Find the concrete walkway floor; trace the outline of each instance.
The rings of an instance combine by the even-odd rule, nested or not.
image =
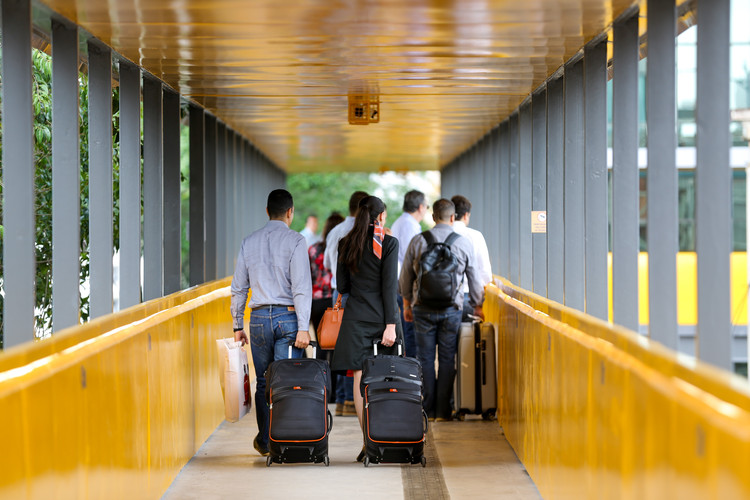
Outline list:
[[[274,464],[267,469],[265,459],[253,449],[252,440],[258,431],[254,411],[237,423],[223,422],[179,474],[163,497],[168,500],[201,499],[254,498],[266,500],[295,498],[316,499],[403,499],[407,500],[447,498],[454,499],[541,499],[535,486],[507,442],[497,421],[488,422],[469,417],[463,422],[431,422],[425,454],[428,460],[426,469],[416,465],[374,464],[366,468],[355,460],[362,446],[362,436],[355,417],[335,417],[329,440],[330,467],[320,464]],[[333,414],[336,405],[330,405]]]

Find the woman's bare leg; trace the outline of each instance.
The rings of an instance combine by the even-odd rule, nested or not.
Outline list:
[[[354,402],[355,408],[361,429],[363,422],[363,399],[360,390],[360,382],[362,374],[361,370],[353,371]]]

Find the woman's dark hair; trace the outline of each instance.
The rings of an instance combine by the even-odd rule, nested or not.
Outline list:
[[[372,231],[370,227],[380,214],[386,210],[385,204],[378,198],[374,196],[368,196],[360,201],[353,228],[341,241],[339,252],[339,262],[347,266],[351,273],[357,272],[358,268],[358,264],[367,245],[367,240],[368,236]]]
[[[326,241],[328,233],[337,225],[344,221],[344,217],[338,212],[332,212],[330,216],[326,220],[324,228],[321,237],[321,241],[322,247],[321,251],[325,251],[326,247]]]

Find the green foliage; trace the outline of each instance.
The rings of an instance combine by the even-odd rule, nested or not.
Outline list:
[[[52,306],[52,114],[52,57],[33,49],[32,59],[33,71],[32,99],[34,118],[33,128],[35,172],[36,266],[35,286],[36,300],[36,336],[45,336],[51,334]],[[80,160],[81,164],[80,181],[81,212],[80,217],[80,285],[88,282],[89,272],[88,236],[89,232],[89,201],[88,108],[88,77],[81,74],[79,81]],[[119,144],[119,89],[113,89],[113,123],[115,132],[113,136],[114,158],[113,170],[114,178],[114,247],[118,249],[119,219],[118,205],[119,181],[119,164],[117,151]],[[89,297],[85,293],[81,298],[80,321],[85,322],[89,317]],[[3,308],[0,302],[0,340],[2,333]],[[0,280],[0,301],[4,293],[3,284]],[[0,205],[0,232],[2,229],[2,209]],[[2,239],[0,239],[0,259],[2,255]],[[2,265],[0,261],[0,276],[2,276]]]
[[[313,214],[318,216],[321,231],[325,220],[333,211],[337,211],[344,216],[348,216],[348,200],[353,192],[359,190],[370,193],[375,189],[376,185],[367,173],[323,173],[319,174],[295,174],[287,176],[287,189],[293,194],[295,207],[295,216],[291,228],[296,231],[303,230],[307,216]]]
[[[317,215],[319,220],[319,232],[322,231],[325,220],[333,211],[339,211],[343,216],[348,216],[348,199],[354,191],[361,190],[381,198],[387,206],[387,226],[391,225],[402,213],[403,198],[406,192],[412,189],[423,189],[410,184],[410,177],[391,172],[384,174],[348,173],[295,174],[287,176],[287,187],[294,197],[295,215],[291,228],[297,231],[304,229],[306,217],[311,214]],[[429,182],[428,173],[410,173],[411,178],[418,177],[422,183]],[[426,192],[429,202],[433,201],[434,193]],[[423,220],[422,226],[425,230],[432,225]]]

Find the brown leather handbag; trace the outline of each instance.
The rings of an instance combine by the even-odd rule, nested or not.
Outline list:
[[[322,349],[334,349],[337,339],[343,316],[344,310],[341,306],[341,295],[339,295],[333,308],[327,308],[323,315],[319,325],[317,334],[319,347]]]

